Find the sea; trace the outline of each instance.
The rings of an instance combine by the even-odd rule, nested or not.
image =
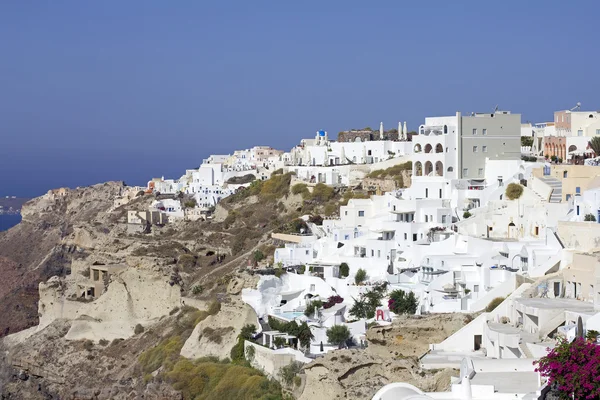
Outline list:
[[[21,215],[19,214],[3,214],[1,215],[0,216],[0,231],[4,231],[7,230],[16,225],[21,221]]]

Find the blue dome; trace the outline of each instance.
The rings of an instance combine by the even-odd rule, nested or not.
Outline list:
[[[319,136],[325,136],[325,131],[321,130],[319,130],[318,133]]]

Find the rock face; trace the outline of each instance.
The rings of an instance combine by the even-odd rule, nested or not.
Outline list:
[[[90,303],[85,303],[68,297],[65,289],[66,283],[58,277],[53,277],[46,283],[40,283],[40,299],[39,303],[40,323],[38,330],[42,329],[56,319],[66,319],[74,321],[65,338],[73,340],[86,339],[97,341],[101,339],[110,340],[129,337],[133,335],[135,326],[139,324],[146,326],[181,305],[181,295],[179,286],[169,284],[169,278],[151,271],[141,271],[134,268],[129,268],[112,277],[106,292],[95,301]]]
[[[204,320],[197,324],[194,330],[184,345],[180,354],[185,357],[192,359],[210,356],[214,356],[222,359],[230,357],[231,348],[236,344],[238,335],[244,325],[249,324],[258,326],[258,322],[256,314],[252,308],[238,298],[229,303],[222,303],[220,312],[215,315],[211,315]]]
[[[354,350],[334,351],[306,366],[306,385],[300,400],[327,399],[369,399],[384,385],[395,382],[405,382],[410,383],[425,391],[444,391],[450,386],[450,376],[457,376],[459,372],[448,369],[432,373],[420,370],[418,358],[427,352],[429,343],[438,343],[459,329],[464,325],[464,314],[441,314],[423,317],[411,316],[400,316],[391,326],[370,328],[367,332],[368,347],[364,351]]]
[[[22,208],[23,221],[9,230],[0,234],[0,273],[3,283],[0,288],[0,337],[36,325],[38,321],[37,311],[38,283],[56,275],[64,276],[68,269],[71,260],[82,255],[83,250],[66,244],[67,238],[73,231],[75,225],[90,225],[99,217],[107,217],[103,215],[111,206],[114,198],[124,187],[123,182],[109,182],[91,187],[72,190],[66,189],[49,193],[26,203]]]

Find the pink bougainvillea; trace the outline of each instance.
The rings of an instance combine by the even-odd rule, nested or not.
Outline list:
[[[538,371],[544,376],[548,378],[549,384],[556,385],[557,390],[561,393],[561,398],[570,399],[574,395],[574,399],[596,399],[600,398],[600,347],[594,343],[589,342],[582,338],[577,338],[572,342],[562,341],[544,357],[533,363],[537,365],[536,371]]]

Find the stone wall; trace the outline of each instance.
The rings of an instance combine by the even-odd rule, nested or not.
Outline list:
[[[378,131],[345,131],[340,133],[339,131],[337,141],[340,142],[355,142],[359,137],[361,142],[380,140],[380,136]],[[384,132],[384,140],[397,141],[399,140],[399,136],[397,132]]]
[[[396,190],[400,188],[406,188],[411,186],[412,170],[404,170],[406,171],[401,171],[403,186],[398,186],[393,178],[385,177],[387,178],[364,178],[362,182],[363,189],[368,190],[379,190],[382,192],[388,192]]]

